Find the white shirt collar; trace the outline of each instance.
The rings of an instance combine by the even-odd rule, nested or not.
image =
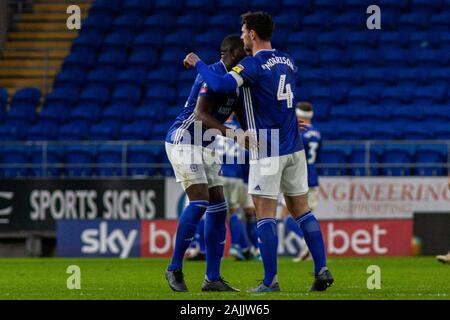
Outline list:
[[[259,52],[266,51],[271,51],[272,52],[276,50],[275,48],[271,49],[261,49],[256,52],[253,56],[256,56]]]
[[[220,61],[222,64],[226,72],[228,72],[228,71],[222,59],[220,59]]]

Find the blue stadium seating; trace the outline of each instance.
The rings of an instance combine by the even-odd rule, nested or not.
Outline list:
[[[97,174],[103,177],[120,176],[123,174],[122,163],[122,146],[114,145],[101,145],[98,149],[96,162],[97,164]]]
[[[384,150],[380,157],[382,162],[385,166],[382,170],[382,174],[386,176],[404,176],[411,175],[412,171],[408,164],[413,163],[412,154],[412,148],[407,146],[387,146]]]
[[[448,150],[446,145],[430,145],[426,146],[421,146],[417,147],[414,159],[414,162],[418,165],[415,169],[415,174],[421,176],[441,176],[446,174],[446,170],[445,167],[437,167],[436,164],[445,165],[447,162],[447,154]]]
[[[323,146],[320,157],[320,162],[324,167],[318,170],[320,175],[334,176],[338,176],[347,175],[347,167],[341,167],[347,163],[347,151],[343,148],[333,147],[329,147]]]
[[[25,177],[29,174],[27,165],[30,161],[29,160],[29,154],[30,150],[25,146],[18,146],[12,145],[10,146],[4,146],[0,157],[1,161],[0,168],[0,175],[4,178],[10,178]]]
[[[373,164],[379,162],[379,154],[375,148],[369,149],[368,154],[364,147],[354,147],[351,151],[349,158],[349,163],[352,165],[350,169],[352,176],[364,176],[368,175],[375,176],[379,175],[379,168],[366,164]],[[368,155],[369,159],[366,159]]]
[[[153,164],[155,159],[155,154],[153,149],[147,145],[145,146],[130,146],[127,151],[127,161],[129,165],[128,174],[132,176],[151,176],[156,174],[156,168],[152,166],[152,162]]]
[[[30,170],[33,176],[38,177],[60,177],[62,170],[61,166],[62,162],[62,157],[63,151],[61,146],[57,145],[49,144],[45,148],[41,145],[33,146],[31,152],[30,161],[32,165]]]
[[[116,140],[119,136],[119,132],[120,126],[119,122],[113,121],[106,121],[102,122],[91,125],[89,135],[90,139],[93,140],[99,141],[100,140]]]
[[[91,177],[94,173],[94,168],[90,165],[95,163],[96,148],[91,146],[83,145],[72,145],[66,147],[64,151],[65,164],[64,171],[66,176],[71,177]]]
[[[51,123],[53,124],[42,122],[40,122],[28,128],[27,135],[27,140],[34,141],[52,141],[57,140],[57,136],[58,128],[56,123]]]
[[[5,90],[0,89],[0,140],[42,140],[49,139],[70,140],[163,139],[174,118],[185,102],[196,75],[195,70],[186,71],[180,63],[186,54],[193,49],[206,62],[218,61],[220,41],[229,33],[240,33],[240,14],[248,10],[267,10],[273,14],[276,25],[273,44],[276,48],[288,51],[298,65],[296,101],[310,100],[315,106],[315,120],[325,139],[359,140],[364,139],[386,140],[399,139],[450,139],[450,37],[448,0],[384,0],[382,4],[382,31],[366,30],[364,13],[371,0],[251,0],[174,0],[95,0],[78,36],[73,42],[70,54],[66,58],[40,113],[35,112],[41,101],[36,89],[19,90],[11,99],[10,110],[6,112],[8,96]],[[327,159],[346,159],[353,163],[361,162],[361,150],[343,148],[341,153],[328,150]],[[444,171],[425,167],[420,170],[391,171],[372,168],[370,174],[393,174],[442,175]],[[366,175],[365,168],[359,167],[343,171],[329,170],[329,174]],[[162,149],[152,154],[153,161],[166,161]],[[371,161],[384,157],[384,148],[371,153]],[[419,160],[418,151],[409,150],[405,159]],[[119,173],[106,170],[101,172],[99,167],[98,174],[112,176]],[[30,174],[44,175],[49,173],[33,169]],[[151,171],[172,175],[169,169]],[[429,161],[436,161],[439,157],[434,155]]]

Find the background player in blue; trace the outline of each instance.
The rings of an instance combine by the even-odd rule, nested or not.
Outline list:
[[[167,269],[165,274],[171,288],[175,291],[187,291],[182,270],[183,257],[193,238],[199,221],[205,213],[206,275],[202,287],[202,291],[238,291],[227,284],[220,275],[220,264],[223,254],[225,241],[227,205],[224,198],[222,185],[220,161],[209,147],[212,141],[205,141],[203,134],[206,129],[212,128],[221,129],[216,131],[225,135],[228,128],[223,125],[238,104],[237,90],[233,89],[225,93],[215,93],[209,88],[199,74],[195,81],[185,106],[169,130],[166,139],[166,152],[174,170],[177,182],[181,183],[189,199],[189,203],[180,217],[178,222],[174,253],[170,264]],[[207,67],[213,71],[224,74],[238,61],[245,56],[242,42],[239,36],[227,36],[221,44],[221,61]],[[197,130],[200,123],[202,130]],[[194,135],[200,133],[200,137]]]
[[[322,143],[321,133],[312,125],[311,121],[314,115],[314,112],[312,104],[308,102],[298,102],[296,106],[296,112],[299,123],[304,124],[301,134],[305,150],[305,154],[307,159],[308,179],[308,184],[309,188],[308,195],[308,203],[311,210],[315,210],[317,206],[317,202],[319,182],[316,164],[318,160]],[[292,260],[295,262],[301,261],[308,258],[310,254],[309,250],[304,240],[304,236],[302,231],[294,220],[283,202],[282,216],[287,229],[297,234],[302,241],[302,247],[297,257]]]
[[[264,281],[250,292],[271,292],[280,290],[277,275],[277,239],[275,218],[278,194],[282,192],[289,210],[304,233],[306,242],[313,256],[315,278],[311,291],[325,291],[334,281],[326,265],[325,247],[319,223],[308,206],[307,164],[293,104],[295,88],[295,76],[296,68],[292,59],[288,54],[272,49],[271,41],[274,25],[271,15],[261,12],[249,13],[242,15],[242,37],[246,49],[252,51],[252,56],[245,58],[225,76],[212,71],[193,53],[188,54],[183,63],[188,67],[195,67],[212,89],[218,92],[226,92],[241,86],[243,92],[248,129],[257,133],[259,148],[251,153],[249,184],[249,191],[253,196],[257,214],[259,247],[264,267]],[[276,149],[268,155],[260,151],[263,143],[268,150]],[[261,138],[260,129],[268,130],[264,142]],[[271,143],[271,138],[277,135],[278,139]]]

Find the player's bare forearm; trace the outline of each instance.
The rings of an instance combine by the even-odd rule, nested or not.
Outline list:
[[[202,126],[206,129],[216,129],[220,131],[223,136],[226,136],[226,130],[230,129],[217,120],[212,114],[215,106],[213,100],[206,97],[199,97],[197,103],[195,110],[195,121],[202,121]]]

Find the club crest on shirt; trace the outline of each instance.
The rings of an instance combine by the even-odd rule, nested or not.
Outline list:
[[[200,93],[204,94],[205,93],[209,90],[208,89],[207,83],[203,83],[200,90]]]

